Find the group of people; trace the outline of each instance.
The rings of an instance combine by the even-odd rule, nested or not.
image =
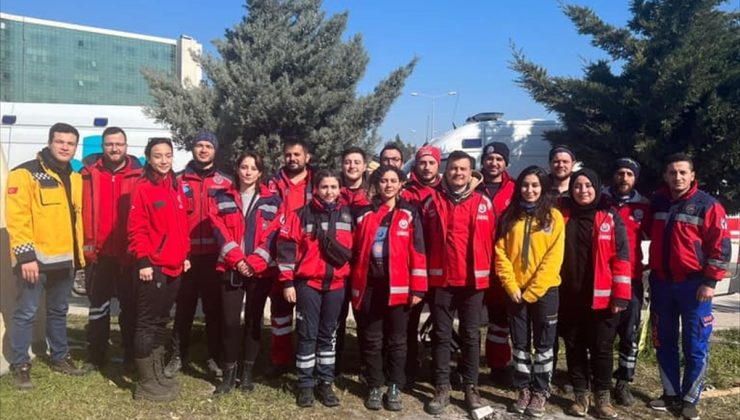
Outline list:
[[[402,410],[401,390],[419,378],[418,328],[423,306],[428,305],[431,319],[433,398],[424,405],[429,414],[442,414],[450,401],[453,340],[460,350],[455,373],[461,377],[465,403],[471,411],[485,406],[478,391],[481,313],[487,307],[489,323],[484,353],[493,380],[513,384],[519,395],[509,409],[535,417],[543,417],[558,356],[558,336],[563,339],[574,400],[567,412],[579,417],[617,418],[612,402],[612,378],[616,403],[628,406],[635,402],[629,388],[635,374],[643,291],[642,239],[651,239],[649,256],[652,336],[660,367],[663,394],[649,404],[655,410],[681,409],[684,418],[697,418],[712,326],[711,300],[716,282],[722,279],[731,256],[726,216],[719,201],[697,188],[692,159],[682,153],[667,157],[663,174],[665,185],[648,200],[635,190],[641,165],[629,157],[617,160],[608,186],[588,167],[573,172],[576,156],[567,146],[551,149],[549,170],[530,165],[514,179],[508,174],[509,148],[498,141],[485,146],[479,162],[461,150],[448,154],[445,169],[439,148],[421,146],[408,180],[402,170],[403,152],[391,143],[382,148],[379,167],[368,174],[366,152],[353,146],[342,153],[341,171],[312,169],[309,143],[297,138],[284,139],[282,168],[269,178],[262,157],[245,150],[229,169],[215,166],[219,142],[212,132],[199,132],[193,138],[193,158],[179,175],[172,172],[173,146],[169,138],[151,138],[145,148],[145,165],[127,153],[126,133],[113,126],[102,132],[102,153],[87,157],[79,174],[70,167],[80,136],[75,128],[61,122],[50,128],[48,144],[36,158],[12,170],[7,183],[7,222],[19,294],[11,332],[11,368],[17,388],[31,388],[29,346],[42,288],[46,290],[47,334],[53,370],[77,376],[104,365],[108,357],[111,297],[118,297],[125,369],[139,373],[134,398],[161,401],[173,400],[179,392],[175,374],[189,365],[190,332],[199,297],[205,314],[209,369],[221,378],[214,393],[226,394],[238,387],[246,395],[254,390],[253,368],[259,351],[264,307],[270,297],[271,329],[271,375],[297,369],[297,406],[311,407],[316,399],[328,407],[340,405],[332,384],[341,371],[346,323],[350,305],[356,319],[367,410]],[[69,356],[66,333],[68,300],[75,269],[86,265],[89,301],[88,360],[79,368]],[[680,321],[685,370],[682,379],[678,349]],[[614,370],[614,340],[619,336],[618,368]],[[171,308],[176,302],[174,329],[168,329]],[[459,320],[457,336],[452,325],[456,314]],[[293,344],[294,311],[297,343]]]

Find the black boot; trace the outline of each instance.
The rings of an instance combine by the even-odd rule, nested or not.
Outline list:
[[[153,354],[147,357],[134,359],[138,371],[139,377],[134,393],[134,399],[143,399],[153,401],[171,401],[175,399],[176,395],[171,393],[159,384],[155,375],[155,364],[153,360]]]
[[[230,392],[234,389],[236,380],[237,368],[236,362],[231,363],[225,363],[222,370],[223,372],[222,381],[216,388],[213,395],[222,395],[226,394]]]
[[[326,382],[322,382],[318,384],[316,394],[317,394],[317,398],[321,403],[327,407],[334,407],[339,405],[340,403],[339,399],[333,390],[332,383]]]
[[[296,400],[297,406],[302,408],[311,407],[314,405],[314,387],[306,387],[304,388],[299,388],[296,396]]]
[[[242,371],[240,382],[240,389],[243,394],[251,394],[254,390],[253,374],[252,373],[253,364],[245,362],[243,366]]]
[[[179,386],[175,378],[166,377],[164,361],[166,350],[162,345],[154,349],[152,353],[154,364],[154,370],[155,376],[159,384],[169,392],[176,396],[179,391]]]

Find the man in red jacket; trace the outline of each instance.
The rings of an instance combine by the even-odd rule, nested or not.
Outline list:
[[[651,314],[653,341],[661,373],[663,395],[649,404],[655,410],[664,411],[682,404],[682,416],[686,419],[699,419],[698,405],[708,361],[709,341],[713,325],[712,300],[716,283],[723,279],[729,264],[731,247],[726,213],[719,201],[697,187],[692,159],[685,154],[676,154],[668,157],[663,176],[666,185],[656,192],[651,202],[653,217],[649,258],[651,301]],[[684,372],[681,380],[680,355],[678,349],[679,321],[683,345]]]
[[[190,255],[191,269],[183,275],[183,280],[177,296],[175,318],[173,333],[173,355],[165,370],[167,376],[172,377],[189,362],[190,335],[198,301],[200,298],[205,316],[208,353],[207,368],[217,376],[221,376],[220,362],[222,349],[221,330],[221,309],[219,279],[216,269],[219,249],[209,217],[209,205],[217,190],[227,189],[232,183],[230,177],[217,169],[214,163],[219,141],[213,132],[203,131],[195,134],[192,153],[193,158],[177,177],[186,197],[191,251]]]
[[[635,402],[630,390],[630,384],[634,377],[640,330],[640,317],[644,296],[644,291],[642,279],[643,267],[642,242],[649,230],[651,215],[649,201],[634,188],[640,173],[640,164],[631,158],[624,157],[615,161],[612,185],[603,192],[603,197],[622,219],[629,239],[632,297],[626,310],[621,312],[617,330],[619,338],[619,358],[618,367],[613,376],[617,381],[615,392],[615,400],[619,405],[630,406]]]
[[[495,230],[495,218],[492,203],[486,196],[475,190],[483,176],[473,170],[475,160],[465,152],[455,151],[449,155],[444,179],[438,190],[428,197],[422,208],[422,220],[425,231],[435,232],[435,239],[427,244],[428,271],[431,294],[429,299],[433,326],[432,330],[435,392],[433,399],[426,404],[425,409],[431,415],[441,414],[449,403],[450,395],[450,361],[453,319],[456,310],[460,320],[459,330],[461,341],[461,372],[466,405],[472,411],[482,406],[477,386],[480,354],[479,329],[484,292],[489,286]]]
[[[366,171],[367,167],[366,160],[366,155],[363,149],[356,147],[351,147],[343,151],[341,160],[342,168],[342,183],[339,199],[343,205],[348,206],[354,211],[358,208],[369,204],[367,195],[366,176]]]
[[[511,384],[512,378],[508,365],[511,359],[511,347],[509,341],[509,328],[506,307],[507,295],[493,271],[491,287],[486,291],[485,299],[488,315],[488,326],[485,350],[487,364],[491,370],[490,377],[496,383],[506,386]],[[507,171],[509,160],[509,148],[505,143],[497,142],[491,142],[484,148],[481,158],[481,170],[485,181],[478,186],[478,191],[486,195],[492,202],[496,218],[500,217],[509,205],[513,196],[515,180],[511,178]]]
[[[408,181],[401,192],[401,197],[419,212],[423,203],[435,190],[442,180],[440,173],[441,157],[441,150],[436,147],[427,145],[419,148],[415,156],[415,166]],[[418,377],[421,364],[418,356],[420,317],[427,302],[425,300],[413,306],[410,312],[407,330],[407,356],[405,368],[405,372],[407,379],[407,386],[412,385]],[[425,243],[432,241],[434,237],[434,232],[424,230]]]
[[[294,137],[285,139],[283,146],[284,166],[268,181],[268,186],[271,192],[280,198],[282,202],[280,213],[287,214],[311,202],[313,195],[312,187],[313,177],[313,171],[309,165],[311,157],[308,143],[301,139]],[[284,299],[282,286],[276,281],[270,293],[271,339],[271,365],[266,373],[268,377],[278,376],[285,372],[292,370],[295,360],[292,337],[293,329],[293,316],[294,304],[288,302]]]
[[[127,139],[125,131],[118,127],[108,127],[103,131],[102,138],[103,153],[90,155],[85,158],[81,173],[83,181],[83,199],[84,253],[88,266],[86,272],[87,290],[90,303],[87,334],[88,352],[87,370],[101,368],[107,361],[108,342],[110,337],[110,314],[111,298],[117,295],[120,311],[118,320],[124,349],[124,369],[128,372],[134,372],[135,293],[133,272],[134,262],[127,252],[127,236],[126,229],[131,200],[131,194],[142,173],[142,166],[136,157],[127,154]]]

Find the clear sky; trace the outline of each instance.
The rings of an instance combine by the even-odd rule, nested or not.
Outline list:
[[[398,134],[406,141],[423,143],[430,130],[432,99],[411,95],[411,91],[433,96],[455,91],[458,96],[443,96],[435,101],[435,130],[438,134],[449,129],[453,120],[459,124],[468,116],[485,111],[504,111],[504,119],[554,118],[514,82],[516,75],[509,67],[512,55],[509,42],[515,43],[531,60],[546,67],[552,75],[579,76],[585,63],[607,56],[601,51],[591,46],[589,37],[578,35],[556,0],[324,0],[326,14],[349,10],[349,22],[345,36],[361,33],[371,61],[358,91],[362,94],[369,91],[395,68],[406,63],[415,56],[420,59],[415,71],[408,79],[403,93],[391,108],[380,131],[384,141]],[[243,0],[176,1],[171,0],[1,0],[0,12],[177,39],[180,34],[190,35],[202,43],[207,52],[215,52],[211,41],[222,37],[225,29],[239,22],[245,12]],[[578,0],[573,3],[591,7],[608,23],[624,26],[629,18],[629,2],[625,0]]]

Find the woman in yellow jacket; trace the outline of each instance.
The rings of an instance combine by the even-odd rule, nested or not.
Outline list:
[[[504,213],[498,228],[498,237],[495,248],[495,264],[496,272],[509,298],[507,306],[513,350],[514,372],[514,386],[519,390],[519,397],[510,409],[520,414],[525,412],[532,417],[544,416],[553,367],[553,345],[557,338],[556,333],[559,299],[560,270],[564,252],[564,224],[562,215],[554,206],[554,197],[547,193],[550,188],[548,176],[544,170],[536,166],[529,166],[518,176],[511,204]],[[533,364],[531,356],[532,344],[535,351]]]

